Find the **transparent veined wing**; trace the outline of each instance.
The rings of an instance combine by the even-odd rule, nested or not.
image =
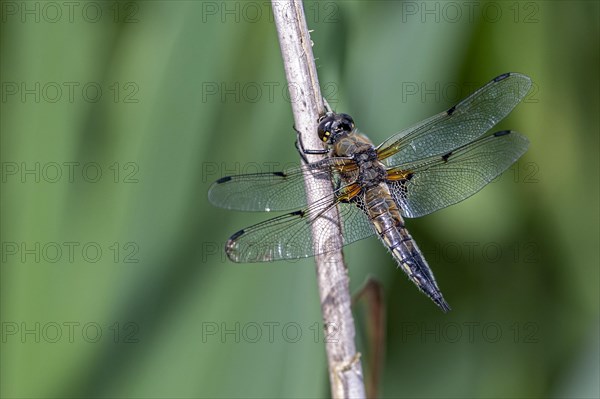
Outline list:
[[[403,216],[411,218],[419,217],[464,200],[481,189],[504,171],[526,152],[529,143],[526,137],[512,131],[503,131],[482,137],[462,147],[448,153],[389,169],[387,173],[407,176],[403,179],[388,182],[392,196],[401,209]]]
[[[446,111],[434,116],[396,134],[385,141],[377,149],[379,158],[385,165],[392,167],[396,165],[415,161],[432,156],[441,155],[466,144],[480,137],[506,116],[523,98],[530,90],[532,82],[528,76],[516,73],[508,73],[499,76],[494,79],[455,106]]]
[[[208,194],[209,201],[214,205],[225,209],[245,211],[286,211],[306,206],[306,195],[304,181],[304,173],[310,173],[315,179],[322,179],[331,180],[337,168],[353,166],[353,161],[346,158],[337,158],[332,157],[313,163],[287,169],[280,172],[259,173],[228,176],[220,179],[211,185]]]
[[[318,219],[325,219],[331,216],[337,206],[341,223],[342,239],[341,246],[372,236],[375,232],[369,219],[365,213],[359,196],[352,202],[338,202],[335,195],[323,198],[309,207],[301,211],[297,211],[270,219],[239,231],[230,237],[226,245],[226,252],[231,261],[244,263],[261,262],[289,259],[300,259],[337,250],[341,247],[337,242],[324,242],[317,237],[315,241],[322,243],[319,248],[314,248],[312,234],[312,225]],[[318,234],[325,237],[337,232],[337,226],[332,223],[326,223],[324,228]]]

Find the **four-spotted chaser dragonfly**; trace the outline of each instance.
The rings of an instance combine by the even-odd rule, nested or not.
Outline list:
[[[246,211],[283,211],[304,207],[304,209],[279,216],[239,231],[230,237],[224,250],[233,262],[257,262],[308,257],[334,250],[339,247],[373,235],[378,236],[413,283],[445,312],[450,310],[423,255],[405,227],[403,218],[419,217],[464,200],[478,191],[509,167],[528,149],[528,139],[513,131],[487,132],[510,112],[530,90],[531,78],[517,73],[507,73],[497,77],[455,106],[394,135],[375,148],[368,138],[356,130],[353,119],[348,115],[329,111],[319,119],[318,134],[327,147],[328,158],[279,172],[249,174],[224,177],[214,182],[209,191],[209,201],[218,207]],[[315,248],[311,236],[311,225],[333,207],[337,207],[341,222],[342,241],[338,247]],[[303,177],[305,173],[333,182],[333,195],[325,195],[308,207]]]

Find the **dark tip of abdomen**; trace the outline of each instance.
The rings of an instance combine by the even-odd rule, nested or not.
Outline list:
[[[444,298],[440,296],[440,297],[435,299],[434,301],[441,309],[444,313],[450,312],[451,308],[448,304],[444,299]]]

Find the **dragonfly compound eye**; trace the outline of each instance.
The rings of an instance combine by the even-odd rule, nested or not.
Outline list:
[[[333,116],[325,116],[321,121],[318,126],[318,133],[319,137],[323,142],[327,142],[330,140],[333,120]]]
[[[339,139],[340,135],[349,133],[354,130],[354,121],[348,114],[339,114],[331,113],[321,118],[318,127],[319,138],[326,143],[334,143]]]
[[[351,116],[346,114],[339,114],[340,120],[339,122],[340,130],[350,132],[353,130],[355,125],[353,120]]]

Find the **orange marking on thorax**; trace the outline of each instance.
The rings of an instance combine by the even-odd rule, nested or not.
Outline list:
[[[408,179],[413,172],[409,170],[388,170],[387,173],[387,179],[393,181],[401,180],[405,180]]]
[[[360,193],[362,189],[360,185],[356,184],[352,184],[352,185],[346,187],[341,191],[339,197],[338,195],[338,200],[343,201],[348,201],[355,197]]]

